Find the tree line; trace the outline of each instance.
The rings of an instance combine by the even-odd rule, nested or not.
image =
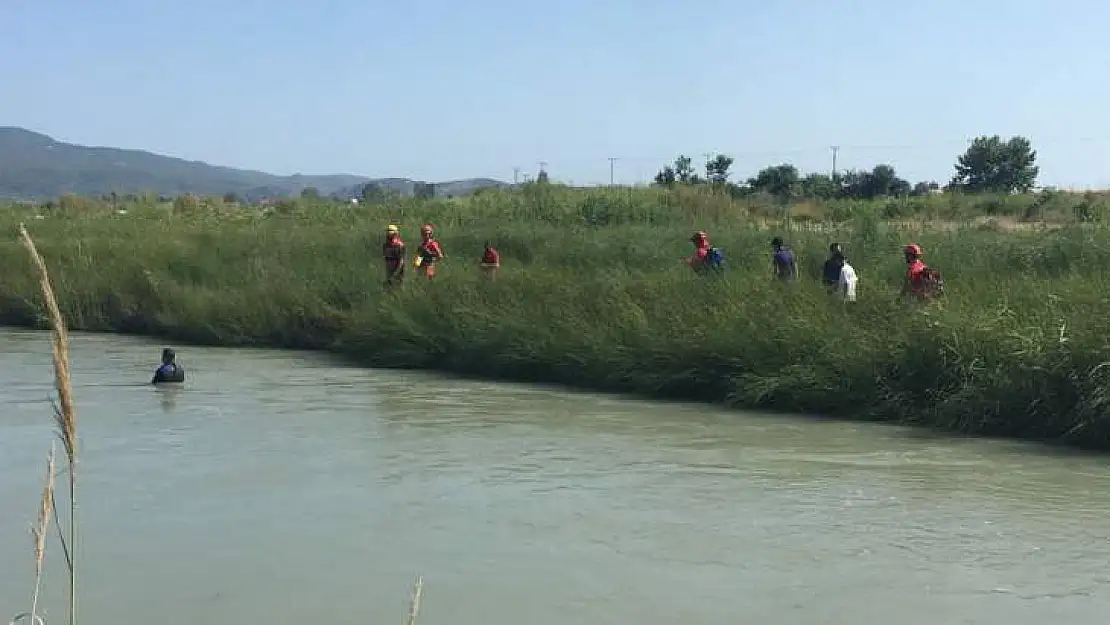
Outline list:
[[[739,183],[730,181],[730,169],[734,162],[733,158],[719,153],[705,163],[703,176],[696,170],[690,157],[681,156],[658,172],[654,179],[654,185],[672,187],[678,185],[707,185],[717,187],[739,196],[755,193],[763,193],[785,200],[806,198],[819,199],[849,198],[856,199],[925,195],[941,191],[941,185],[933,180],[911,183],[897,175],[895,168],[889,164],[878,164],[870,170],[850,170],[842,172],[802,174],[794,165],[787,163],[765,167],[746,181]],[[973,193],[1005,193],[1026,192],[1034,188],[1039,169],[1030,140],[1018,135],[1005,140],[998,135],[976,137],[964,153],[958,156],[954,165],[955,173],[943,190]]]

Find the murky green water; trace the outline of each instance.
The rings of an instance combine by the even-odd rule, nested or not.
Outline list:
[[[696,406],[658,404],[516,386],[455,381],[429,375],[358,370],[304,353],[178,348],[191,377],[185,389],[156,389],[146,384],[162,345],[122,337],[74,335],[72,356],[81,431],[82,619],[85,624],[308,623],[400,623],[415,575],[425,575],[425,601],[419,623],[461,625],[749,623],[801,624],[1102,624],[1110,607],[1110,468],[1106,459],[1055,454],[1020,444],[944,439],[894,428],[741,414]],[[49,354],[46,334],[0,330],[0,606],[2,618],[28,609],[33,571],[30,536],[51,431]],[[64,622],[64,584],[57,541],[51,543],[46,584],[50,623]]]

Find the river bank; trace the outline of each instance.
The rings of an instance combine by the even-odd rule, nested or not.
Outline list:
[[[1016,437],[1110,449],[1107,329],[1104,266],[1110,259],[1110,231],[1089,225],[1034,232],[1001,232],[978,228],[907,233],[868,218],[830,226],[826,232],[780,229],[798,252],[803,280],[787,289],[767,279],[767,231],[726,216],[676,219],[659,226],[654,217],[600,226],[507,220],[487,206],[478,216],[449,213],[449,206],[405,204],[386,207],[303,206],[266,215],[229,212],[187,214],[137,207],[126,214],[51,215],[27,224],[51,270],[62,307],[73,329],[140,334],[199,344],[327,349],[367,366],[432,369],[476,376],[787,411],[918,424],[967,433]],[[411,234],[424,219],[438,224],[448,259],[435,283],[411,280],[400,293],[384,294],[376,254],[381,227],[393,218]],[[25,252],[12,237],[0,245],[0,324],[30,327],[42,324],[37,289]],[[907,308],[896,298],[902,267],[897,248],[910,236],[925,248],[927,261],[943,270],[949,293],[946,303],[924,311]],[[847,309],[830,301],[818,285],[819,268],[830,240],[842,242],[861,277],[859,303]],[[732,266],[727,281],[701,282],[678,263],[692,227],[707,227]],[[494,238],[506,265],[497,283],[481,282],[475,267],[484,239]]]

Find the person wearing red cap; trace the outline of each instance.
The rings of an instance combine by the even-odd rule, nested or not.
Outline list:
[[[684,262],[692,268],[695,272],[700,274],[705,272],[707,258],[710,247],[707,233],[704,231],[696,231],[689,240],[695,246],[692,254],[685,258]]]
[[[902,295],[917,301],[923,301],[940,295],[943,289],[943,282],[938,271],[927,266],[922,259],[923,253],[922,247],[914,243],[909,243],[902,248],[907,265],[906,279],[903,285]]]
[[[433,235],[433,226],[430,224],[425,224],[420,228],[421,238],[421,243],[418,248],[414,261],[418,269],[430,280],[434,277],[438,263],[443,257],[443,252],[438,242]]]
[[[699,275],[722,275],[725,266],[723,254],[721,250],[710,245],[707,233],[703,231],[696,231],[689,241],[694,245],[694,252],[682,261],[688,265]]]

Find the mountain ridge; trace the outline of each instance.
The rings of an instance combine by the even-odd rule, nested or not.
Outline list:
[[[312,186],[322,195],[341,198],[358,197],[366,184],[373,183],[381,188],[403,195],[412,195],[417,185],[425,182],[406,178],[374,178],[352,174],[295,174],[283,176],[256,170],[242,169],[158,154],[144,150],[98,146],[87,146],[59,141],[45,134],[13,126],[0,126],[0,198],[23,199],[47,199],[70,193],[93,195],[151,192],[169,196],[190,193],[202,195],[232,194],[248,200],[295,195]],[[480,188],[510,186],[504,182],[487,178],[469,178],[435,183],[436,196],[464,195]]]

